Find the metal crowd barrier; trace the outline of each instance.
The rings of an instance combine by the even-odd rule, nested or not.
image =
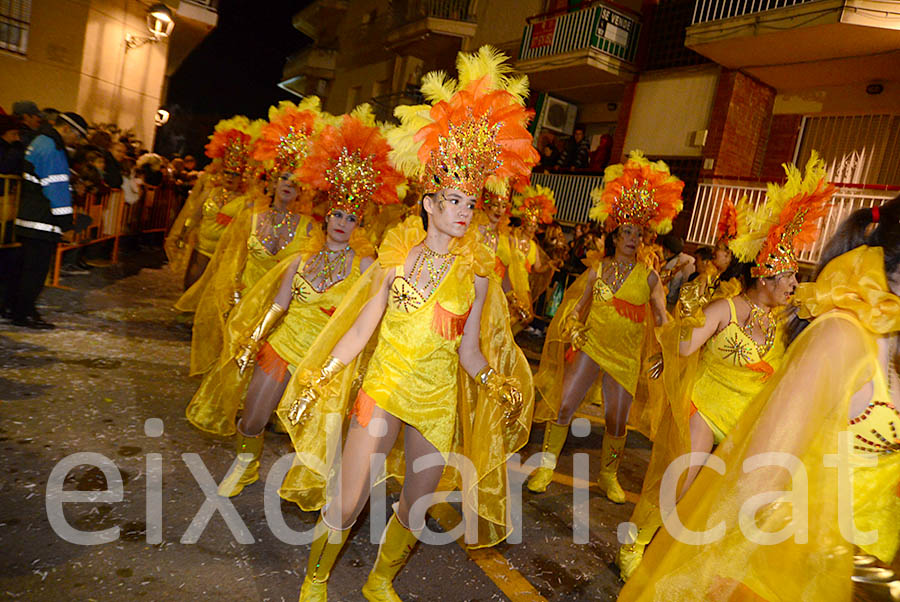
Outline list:
[[[56,254],[48,280],[50,286],[59,287],[60,272],[63,254],[68,251],[89,245],[111,241],[110,262],[117,263],[121,237],[132,235],[166,232],[173,222],[179,210],[179,200],[174,186],[165,184],[159,187],[145,186],[140,198],[132,204],[126,203],[121,189],[112,189],[98,195],[89,193],[83,201],[74,207],[74,213],[88,215],[92,221],[91,225],[83,231],[65,238],[57,245]],[[0,175],[0,248],[18,246],[15,240],[14,224],[20,200],[21,177],[14,175]]]

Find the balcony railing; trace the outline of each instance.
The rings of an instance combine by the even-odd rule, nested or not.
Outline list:
[[[219,0],[181,0],[186,3],[201,6],[209,10],[217,12],[218,10]]]
[[[476,18],[470,11],[471,0],[418,0],[409,3],[405,14],[398,11],[396,18],[397,25],[408,23],[427,18],[437,18],[458,21],[475,22]]]
[[[571,52],[590,48],[628,62],[633,62],[636,53],[640,24],[635,18],[601,2],[579,11],[536,19],[525,27],[520,50],[520,60],[526,60]]]
[[[400,92],[378,96],[373,98],[368,101],[371,106],[377,121],[398,123],[394,115],[394,110],[397,106],[423,104],[425,101],[424,95],[417,89],[404,92]]]
[[[550,188],[554,193],[557,210],[555,220],[567,223],[583,223],[588,221],[588,216],[591,206],[590,190],[602,185],[603,177],[599,175],[566,174],[558,173],[534,173],[531,178],[532,183]]]
[[[695,24],[741,16],[820,1],[822,0],[696,0],[692,24]]]
[[[761,183],[715,180],[698,183],[696,198],[686,239],[687,242],[702,245],[715,245],[716,229],[722,205],[726,198],[736,202],[745,195],[755,208],[764,201],[766,196],[766,185]],[[822,220],[820,233],[814,245],[809,249],[798,254],[798,259],[805,263],[815,264],[818,260],[824,245],[831,237],[839,225],[849,214],[857,209],[880,205],[897,195],[896,189],[892,191],[877,191],[856,187],[839,187],[834,195],[829,212]]]

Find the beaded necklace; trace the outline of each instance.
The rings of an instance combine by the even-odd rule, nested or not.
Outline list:
[[[290,243],[294,236],[295,231],[294,227],[289,228],[285,233],[280,230],[286,225],[296,226],[299,219],[299,215],[288,211],[282,212],[273,208],[269,208],[263,219],[261,224],[264,231],[268,228],[265,234],[259,238],[260,243],[271,253],[275,254],[282,250]]]
[[[321,293],[346,277],[345,270],[349,258],[350,246],[348,245],[338,250],[332,250],[325,246],[314,256],[308,262],[303,271],[304,277],[317,292]]]
[[[613,258],[607,265],[607,269],[604,269],[603,280],[614,293],[618,291],[628,277],[635,266],[635,262],[620,262]],[[612,267],[612,281],[608,281],[609,267]]]
[[[758,326],[760,331],[764,333],[765,337],[764,345],[761,346],[757,344],[760,356],[765,355],[772,347],[774,343],[776,334],[776,318],[772,309],[766,309],[753,302],[746,293],[741,295],[750,307],[750,313],[746,322],[740,327],[751,340],[753,340],[752,334],[754,325]]]
[[[422,250],[414,262],[410,271],[410,281],[422,294],[426,299],[436,289],[448,272],[453,263],[454,259],[449,252],[442,254],[435,252],[426,245],[422,244]],[[427,281],[424,286],[420,287],[419,281],[424,271],[427,273]],[[442,261],[439,268],[434,267],[436,258]]]

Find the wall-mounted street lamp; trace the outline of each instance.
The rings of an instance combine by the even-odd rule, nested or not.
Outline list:
[[[151,35],[147,37],[139,37],[132,34],[128,34],[125,39],[126,51],[142,46],[148,43],[153,43],[158,42],[165,38],[169,37],[174,27],[174,17],[171,9],[162,3],[158,3],[149,7],[147,14],[147,28]]]

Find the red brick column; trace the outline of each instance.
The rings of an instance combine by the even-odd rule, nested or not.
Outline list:
[[[621,162],[624,158],[624,145],[630,119],[630,115],[633,105],[637,83],[637,79],[627,84],[626,84],[622,99],[620,103],[616,128],[614,132],[612,147],[610,155],[610,163],[616,163]]]
[[[792,161],[800,132],[803,116],[798,114],[783,114],[773,116],[765,154],[762,164],[760,176],[768,180],[778,180],[784,177],[782,164]]]
[[[701,177],[727,176],[749,177],[758,176],[764,162],[776,91],[772,88],[738,71],[723,69],[720,76],[709,124],[707,139],[703,154],[704,159],[714,159],[713,170],[702,170]]]

